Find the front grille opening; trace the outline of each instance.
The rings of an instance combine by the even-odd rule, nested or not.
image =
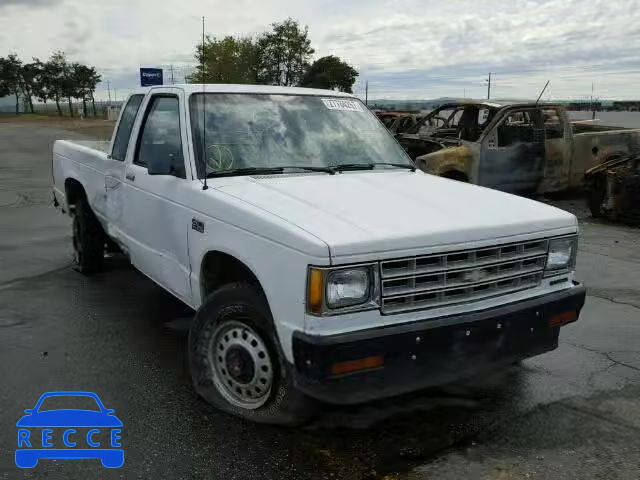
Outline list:
[[[504,273],[512,271],[516,271],[517,263],[512,263],[508,264],[504,264],[497,267],[499,273]]]
[[[428,275],[430,276],[417,277],[416,280],[416,287],[418,288],[440,283],[442,277],[438,275]]]
[[[539,259],[534,258],[532,259],[524,260],[522,265],[526,268],[529,267],[535,266],[539,263]]]
[[[465,262],[467,261],[469,257],[467,253],[462,253],[458,254],[449,254],[447,257],[447,264],[454,264],[458,263]]]
[[[477,252],[476,253],[476,258],[479,260],[487,260],[495,258],[498,258],[498,250],[496,249],[489,249],[487,250],[481,250]]]
[[[431,301],[439,299],[438,298],[438,293],[422,293],[424,294],[419,294],[414,296],[413,298],[415,302],[419,302],[419,303]]]
[[[472,288],[474,292],[478,292],[485,291],[491,289],[492,285],[490,284],[484,284],[482,285],[478,285]]]
[[[525,253],[529,253],[533,251],[547,251],[546,242],[542,241],[544,242],[536,242],[528,243],[523,245],[523,249]]]
[[[448,299],[458,297],[466,294],[467,293],[465,289],[454,289],[443,292],[443,296]]]
[[[408,263],[405,259],[405,261],[397,261],[387,262],[383,264],[384,271],[385,270],[391,271],[394,270],[404,270],[408,268]]]
[[[502,256],[508,256],[513,255],[517,253],[517,248],[516,244],[511,246],[506,246],[501,248],[501,252]]]
[[[442,257],[438,256],[433,256],[431,257],[424,257],[416,259],[416,267],[420,268],[421,267],[425,267],[438,266],[442,264]]]

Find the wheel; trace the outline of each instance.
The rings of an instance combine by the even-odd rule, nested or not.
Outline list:
[[[588,194],[588,204],[592,217],[597,218],[602,217],[602,212],[601,207],[606,195],[606,181],[604,175],[597,175],[591,182]]]
[[[101,226],[88,205],[86,199],[82,198],[76,203],[72,226],[74,257],[74,263],[76,270],[84,274],[89,274],[94,273],[102,269],[104,261],[104,254],[105,236]]]
[[[246,283],[232,283],[222,287],[209,296],[197,312],[189,334],[189,358],[191,373],[195,389],[204,399],[221,410],[257,422],[285,425],[298,425],[312,418],[316,405],[314,401],[295,389],[291,378],[288,374],[283,355],[279,346],[270,311],[263,293],[258,288]]]

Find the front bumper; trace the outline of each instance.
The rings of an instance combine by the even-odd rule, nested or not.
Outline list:
[[[495,369],[529,357],[553,350],[558,347],[559,324],[550,324],[552,317],[565,312],[575,311],[575,318],[568,317],[562,324],[575,321],[584,303],[586,294],[584,287],[575,282],[572,288],[496,308],[449,317],[446,326],[433,327],[433,319],[330,336],[312,336],[297,331],[293,338],[294,365],[289,366],[296,387],[310,396],[329,403],[340,404],[352,404],[395,395],[446,383]],[[336,376],[331,374],[332,365],[373,356],[384,356],[384,365],[376,369]]]

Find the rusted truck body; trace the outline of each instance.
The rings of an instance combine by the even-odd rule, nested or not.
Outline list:
[[[476,100],[465,100],[443,105],[429,113],[409,132],[398,136],[398,140],[418,166],[425,172],[472,183],[509,192],[541,194],[583,187],[585,171],[614,157],[638,151],[640,147],[640,129],[628,129],[604,126],[590,121],[571,122],[566,111],[561,105],[550,103],[518,102],[499,102]]]

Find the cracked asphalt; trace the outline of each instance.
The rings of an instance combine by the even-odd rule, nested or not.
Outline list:
[[[108,138],[109,124],[92,124],[90,129],[59,123],[0,122],[0,478],[53,478],[370,479],[559,479],[640,479],[640,230],[591,220],[580,200],[557,200],[553,203],[577,213],[582,223],[577,276],[588,288],[588,299],[579,322],[563,329],[559,348],[503,372],[441,388],[348,408],[327,408],[316,422],[297,430],[250,424],[218,412],[198,398],[191,389],[186,359],[186,331],[192,312],[117,257],[110,260],[106,273],[86,278],[71,270],[70,223],[49,204],[51,144],[57,138]],[[14,463],[16,423],[25,408],[31,408],[43,392],[62,389],[95,391],[123,422],[124,467],[106,471],[97,460],[69,461],[42,460],[33,470],[19,470]]]

